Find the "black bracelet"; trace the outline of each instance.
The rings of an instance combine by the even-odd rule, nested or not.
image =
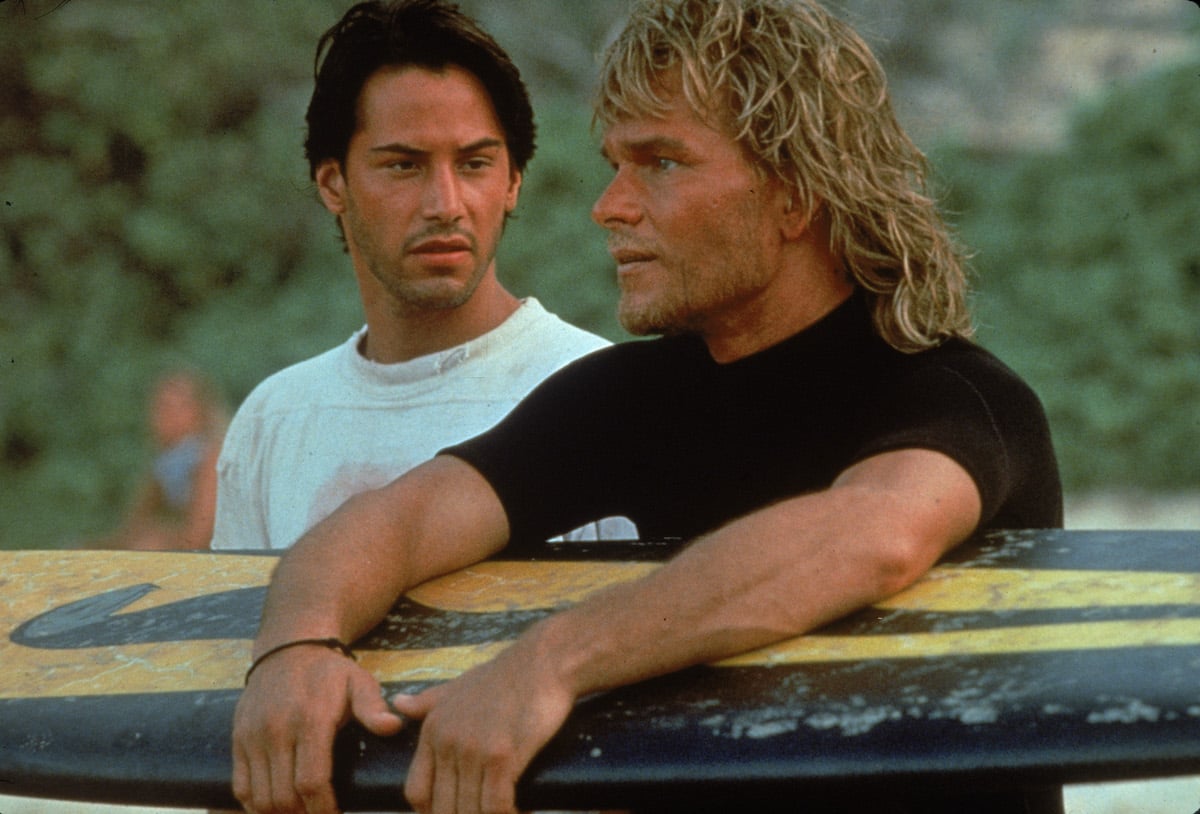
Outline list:
[[[355,655],[349,646],[336,638],[305,638],[284,643],[268,650],[254,659],[245,676],[244,683],[248,684],[249,679],[254,672],[266,659],[284,650],[294,647],[306,645],[320,646],[331,650],[335,650],[352,660],[357,660]]]

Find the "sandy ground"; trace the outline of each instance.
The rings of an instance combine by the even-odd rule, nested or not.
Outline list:
[[[1093,495],[1066,500],[1067,527],[1082,529],[1154,528],[1171,529],[1200,529],[1200,495],[1157,496],[1153,497],[1122,495]],[[1200,776],[1147,781],[1074,786],[1067,787],[1064,796],[1067,814],[1200,814]],[[187,809],[138,808],[62,802],[0,796],[0,814],[147,814],[192,813]]]

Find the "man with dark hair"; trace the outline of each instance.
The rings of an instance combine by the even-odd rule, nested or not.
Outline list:
[[[319,164],[329,158],[344,162],[350,140],[357,126],[357,107],[361,88],[380,67],[409,65],[439,72],[452,64],[467,71],[483,85],[504,135],[513,170],[522,174],[535,151],[534,114],[519,71],[499,45],[472,20],[442,0],[410,0],[406,2],[367,2],[354,6],[318,41],[316,83],[307,114],[306,154],[314,177]]]
[[[423,581],[594,517],[617,513],[633,518],[644,535],[691,538],[679,555],[644,578],[615,586],[537,623],[492,661],[418,695],[392,698],[395,712],[424,721],[404,792],[419,812],[513,812],[515,781],[583,696],[767,645],[808,631],[895,593],[919,579],[944,554],[979,529],[1061,525],[1061,488],[1045,415],[1033,391],[996,358],[971,341],[962,257],[924,187],[925,161],[891,113],[881,68],[859,36],[812,0],[641,0],[604,61],[596,112],[613,178],[591,215],[607,231],[621,289],[620,316],[628,330],[664,336],[597,352],[552,376],[492,431],[454,447],[386,487],[356,496],[298,543],[276,570],[253,651],[257,661],[234,720],[234,793],[252,812],[331,811],[336,805],[329,781],[333,732],[352,716],[376,733],[396,732],[403,720],[381,699],[378,682],[339,651],[371,628],[405,590]],[[1061,809],[1054,789],[940,798],[929,789],[895,789],[884,797],[795,802],[797,810],[820,812],[1049,812]],[[373,563],[366,576],[352,564]]]
[[[271,376],[250,395],[233,420],[220,457],[214,549],[285,548],[357,491],[380,487],[448,445],[487,430],[541,380],[570,361],[608,343],[549,315],[534,299],[519,301],[496,280],[495,254],[507,216],[516,205],[523,173],[535,147],[533,111],[518,71],[503,50],[469,18],[439,0],[357,4],[321,38],[317,51],[315,86],[307,116],[306,154],[322,201],[336,217],[353,264],[366,316],[366,326],[337,348]],[[632,526],[609,520],[573,531],[572,537],[633,536]]]

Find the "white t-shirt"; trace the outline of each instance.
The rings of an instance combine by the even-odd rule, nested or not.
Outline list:
[[[485,335],[451,349],[401,363],[384,365],[368,361],[357,351],[366,329],[362,328],[338,347],[267,377],[244,401],[229,427],[218,462],[217,512],[212,549],[285,549],[354,494],[385,485],[408,470],[431,459],[440,449],[488,430],[543,379],[572,360],[608,344],[606,340],[567,324],[530,297],[502,324]],[[631,522],[608,520],[567,535],[576,539],[637,537]]]

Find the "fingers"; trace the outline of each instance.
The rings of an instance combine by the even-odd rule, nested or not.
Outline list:
[[[306,814],[327,814],[337,811],[338,807],[332,785],[332,745],[334,734],[331,730],[327,738],[303,739],[297,744],[293,771],[290,777],[283,773],[278,778],[272,777],[272,788],[289,784],[301,801]],[[287,788],[279,788],[283,795],[289,796]]]
[[[233,793],[245,809],[252,812],[272,812],[303,811],[303,804],[298,796],[293,794],[294,760],[294,746],[290,744],[277,746],[265,749],[244,739],[235,740],[235,762],[233,776]]]
[[[512,770],[511,764],[507,760],[501,765],[491,765],[477,781],[480,797],[480,810],[486,814],[515,814],[515,795],[516,775]]]
[[[358,721],[369,731],[378,736],[387,736],[395,734],[402,728],[404,721],[389,705],[382,694],[380,685],[370,674],[363,670],[358,670],[352,675],[350,690],[350,712],[353,718]]]
[[[268,725],[254,734],[249,735],[235,728],[234,794],[246,810],[258,814],[334,814],[338,809],[331,783],[332,771],[332,749],[336,726],[309,723],[297,729],[291,725],[277,728]]]
[[[420,739],[408,770],[404,790],[405,797],[416,812],[428,812],[433,798],[433,776],[434,764],[427,741]]]
[[[430,811],[435,795],[435,760],[430,738],[425,737],[424,731],[419,738],[415,752],[407,773],[404,791],[406,798],[415,811],[425,814]],[[423,719],[431,707],[430,699],[434,691],[428,691],[420,695],[398,694],[391,699],[392,707],[402,715],[415,720]],[[443,783],[450,773],[448,768],[442,772]]]
[[[233,745],[233,751],[234,763],[232,773],[232,791],[235,798],[245,806],[245,801],[252,797],[251,786],[251,771],[249,765],[249,759],[239,741],[235,739]]]
[[[491,730],[454,703],[443,699],[452,695],[450,685],[444,685],[416,696],[400,695],[393,698],[393,707],[408,717],[425,719],[405,784],[405,795],[412,807],[421,814],[515,814],[515,786],[521,765],[508,732]]]
[[[342,656],[314,650],[275,657],[257,671],[240,699],[233,720],[233,793],[251,814],[335,814],[338,809],[332,785],[333,743],[338,729],[353,716],[377,734],[392,734],[400,728],[402,720],[389,711],[378,684],[368,673]]]
[[[447,743],[435,747],[428,738],[423,737],[419,743],[406,780],[405,795],[411,806],[421,814],[515,814],[515,775],[509,753],[497,755],[490,760],[471,749],[462,749],[461,744]]]
[[[460,769],[455,752],[447,743],[439,747],[435,746],[433,750],[435,757],[433,773],[433,793],[432,804],[429,810],[430,814],[457,814],[464,812],[477,813],[470,804],[471,800],[468,796],[459,796],[464,792],[469,794],[470,790],[466,786],[466,777],[462,778],[464,788],[460,788]]]
[[[423,720],[436,703],[438,698],[443,694],[446,684],[428,689],[418,695],[402,694],[393,695],[390,700],[391,709],[408,719]]]

